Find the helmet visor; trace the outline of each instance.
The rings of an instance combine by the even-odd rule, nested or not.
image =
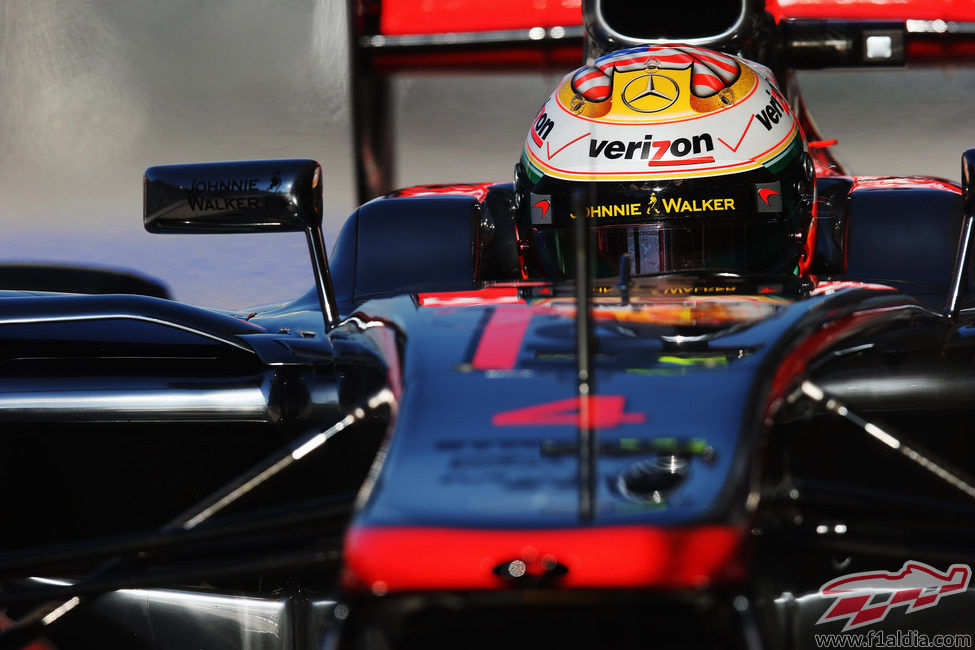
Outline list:
[[[724,271],[777,275],[794,273],[800,257],[812,198],[805,190],[802,162],[798,156],[794,166],[776,178],[764,169],[733,177],[691,179],[666,183],[574,183],[545,178],[530,190],[531,230],[540,271],[549,278],[562,278],[574,275],[574,235],[577,219],[585,218],[595,277],[609,277],[620,274],[620,259],[627,253],[632,275],[701,271],[707,272]]]
[[[793,269],[780,269],[783,260],[791,257],[793,251],[783,251],[783,245],[794,249],[799,245],[790,235],[792,229],[781,219],[755,217],[746,220],[719,218],[657,221],[653,223],[609,225],[588,229],[595,277],[610,277],[620,274],[620,259],[627,254],[632,275],[644,275],[688,271],[789,272]],[[560,278],[574,275],[574,227],[535,228],[534,236],[540,263],[548,277]]]

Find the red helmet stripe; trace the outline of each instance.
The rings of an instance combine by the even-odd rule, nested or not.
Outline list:
[[[692,82],[692,89],[695,95],[707,97],[712,95],[726,87],[722,81],[713,75],[705,74],[693,75]]]
[[[688,47],[651,47],[641,50],[628,50],[600,59],[594,67],[586,67],[576,72],[572,80],[572,88],[592,101],[603,101],[611,96],[613,71],[635,71],[647,66],[648,61],[655,60],[655,67],[668,70],[692,69],[692,92],[701,97],[709,97],[737,80],[740,74],[740,67],[736,59],[719,53]]]

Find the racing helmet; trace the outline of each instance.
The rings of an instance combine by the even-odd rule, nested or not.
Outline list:
[[[814,241],[814,169],[800,125],[768,68],[745,59],[697,47],[675,46],[642,46],[608,54],[566,76],[543,105],[530,128],[515,173],[515,208],[524,277],[536,275],[556,279],[572,275],[575,219],[586,219],[596,276],[605,277],[620,273],[624,253],[634,275],[697,271],[773,274],[805,273],[810,263]]]

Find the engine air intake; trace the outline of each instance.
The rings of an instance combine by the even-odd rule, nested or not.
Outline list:
[[[586,34],[586,57],[592,59],[614,50],[641,45],[680,42],[684,44],[702,46],[725,51],[736,51],[742,47],[753,29],[757,0],[689,0],[673,5],[662,3],[639,3],[628,0],[583,0],[583,15]]]
[[[650,40],[686,41],[692,39],[711,38],[731,31],[743,20],[743,3],[725,0],[687,0],[677,4],[655,3],[651,7],[644,3],[635,3],[630,0],[596,0],[595,5],[607,29],[629,39],[645,41]]]

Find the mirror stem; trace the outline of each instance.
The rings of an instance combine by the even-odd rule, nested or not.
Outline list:
[[[962,201],[963,219],[949,293],[948,300],[945,310],[945,316],[952,318],[957,317],[963,293],[967,293],[968,281],[968,263],[970,252],[970,244],[975,218],[975,149],[969,149],[962,155]]]
[[[325,331],[329,330],[337,324],[339,320],[324,242],[321,224],[309,224],[305,230],[316,283],[317,290],[325,325]]]

